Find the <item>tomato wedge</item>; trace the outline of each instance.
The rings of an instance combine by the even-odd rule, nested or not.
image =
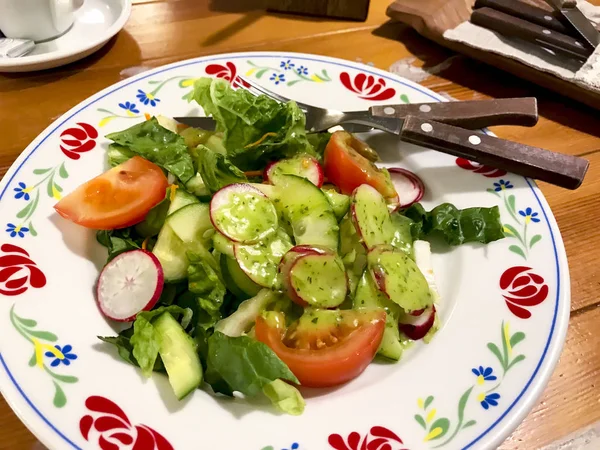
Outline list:
[[[343,194],[350,195],[360,184],[369,184],[380,192],[387,200],[397,200],[397,193],[387,171],[378,168],[370,161],[362,155],[367,144],[361,141],[346,131],[337,131],[331,136],[324,153],[324,168],[326,178],[337,186]]]
[[[143,220],[150,209],[164,199],[168,182],[166,177],[160,167],[142,157],[136,156],[113,168],[80,186],[74,191],[58,202],[54,207],[59,214],[70,221],[88,228],[108,230],[130,226]]]
[[[305,313],[298,322],[286,331],[284,327],[285,320],[281,320],[281,313],[273,313],[267,318],[260,316],[256,319],[255,332],[256,339],[268,345],[291,370],[303,386],[314,387],[328,387],[338,385],[354,379],[364,371],[374,357],[381,342],[385,326],[386,313],[382,310],[318,310]]]

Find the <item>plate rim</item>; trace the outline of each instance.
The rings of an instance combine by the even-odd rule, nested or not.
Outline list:
[[[546,199],[533,179],[524,178],[535,197],[542,211],[550,233],[555,260],[555,270],[557,282],[556,295],[552,325],[543,352],[533,372],[517,396],[506,409],[490,426],[480,433],[466,445],[464,449],[485,443],[494,447],[503,442],[520,424],[528,413],[533,409],[544,390],[558,362],[564,346],[568,325],[571,299],[570,276],[567,257],[562,236],[554,215]],[[390,81],[404,85],[425,95],[437,102],[450,100],[419,84],[393,73],[358,62],[328,56],[299,52],[262,51],[258,52],[239,52],[211,54],[183,60],[156,67],[110,85],[80,102],[59,117],[43,130],[25,149],[10,167],[0,183],[0,201],[22,167],[41,145],[61,127],[79,113],[108,95],[130,85],[157,74],[181,67],[218,60],[248,57],[281,58],[298,58],[320,62],[324,62],[382,77]],[[9,379],[26,402],[43,422],[47,424],[66,442],[74,448],[80,448],[55,427],[34,405],[17,383],[0,352],[0,362]],[[29,430],[45,445],[50,445],[51,441],[44,436],[43,430],[36,430],[13,400],[4,396],[7,403]],[[8,381],[0,376],[0,389]],[[123,0],[130,4],[132,0]]]

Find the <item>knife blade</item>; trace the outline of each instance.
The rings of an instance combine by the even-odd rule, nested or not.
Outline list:
[[[568,21],[584,40],[587,45],[594,49],[600,44],[600,33],[591,22],[581,11],[574,0],[568,0],[563,2],[563,0],[544,0],[557,11]]]
[[[188,116],[190,117],[174,117],[174,120],[190,127],[199,128],[209,131],[215,131],[216,127],[216,121],[211,117]],[[351,133],[356,133],[372,131],[373,127],[365,125],[349,123],[340,125],[346,130]]]

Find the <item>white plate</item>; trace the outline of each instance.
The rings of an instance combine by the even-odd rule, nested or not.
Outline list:
[[[100,316],[91,291],[107,253],[95,241],[93,232],[61,220],[53,211],[55,200],[105,169],[107,140],[102,136],[143,120],[145,114],[174,116],[200,113],[200,108],[184,99],[194,78],[209,74],[231,79],[242,73],[297,101],[347,110],[365,109],[375,103],[440,102],[442,97],[410,81],[361,64],[313,55],[281,53],[243,53],[196,58],[152,70],[107,88],[70,110],[41,134],[20,156],[0,184],[1,255],[0,267],[0,387],[5,398],[28,427],[51,449],[81,448],[130,449],[135,440],[143,449],[326,449],[349,450],[494,448],[511,433],[534,405],[558,359],[568,325],[570,298],[567,262],[560,234],[548,205],[533,181],[401,142],[393,136],[377,133],[366,136],[388,166],[402,166],[419,174],[427,186],[423,204],[428,208],[447,201],[459,207],[498,205],[509,236],[488,246],[468,245],[453,249],[440,246],[434,255],[434,266],[443,298],[440,309],[442,327],[429,345],[414,345],[398,364],[373,363],[358,379],[331,391],[306,390],[307,411],[300,417],[277,415],[264,402],[219,399],[199,389],[181,403],[176,402],[165,377],[160,374],[145,382],[137,369],[120,361],[113,349],[98,341],[96,336],[114,334],[113,325]],[[61,360],[45,352],[56,344],[69,356]],[[146,424],[165,438],[155,440],[150,432],[138,424]]]
[[[121,30],[127,21],[131,12],[131,0],[84,0],[83,6],[76,11],[74,24],[65,34],[54,40],[38,44],[30,54],[19,58],[0,58],[0,72],[27,72],[48,69],[64,65],[81,59],[93,53],[99,49],[111,38]]]

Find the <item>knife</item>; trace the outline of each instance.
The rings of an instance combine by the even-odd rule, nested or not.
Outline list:
[[[198,128],[209,131],[215,131],[216,127],[216,121],[211,117],[190,116],[186,117],[174,117],[174,120],[190,127]],[[373,127],[365,125],[351,123],[347,123],[341,125],[343,129],[351,133],[356,133],[372,131]]]
[[[591,55],[592,50],[580,40],[574,38],[502,12],[488,7],[483,7],[473,11],[470,20],[472,23],[497,32],[505,36],[511,36],[535,43],[553,51],[561,53],[566,53],[579,59],[585,60]]]
[[[471,129],[477,129],[497,125],[511,125],[534,126],[538,120],[537,103],[535,97],[526,97],[522,98],[514,98],[473,101],[445,102],[413,104],[380,105],[369,108],[372,118],[376,120],[383,120],[394,127],[387,126],[387,129],[395,134],[399,133],[404,118],[409,115],[422,117]],[[205,129],[211,131],[215,129],[215,123],[212,118],[202,117],[174,117],[175,120],[188,126]],[[354,132],[364,131],[368,131],[372,127],[351,123],[344,123],[340,125],[347,131]],[[359,111],[357,115],[364,116],[367,111]]]
[[[600,34],[598,31],[588,18],[579,9],[575,0],[567,0],[563,2],[563,0],[545,0],[554,10],[558,12],[568,21],[584,40],[587,45],[593,50],[600,44]]]
[[[476,9],[487,7],[497,10],[515,17],[520,18],[563,34],[573,36],[578,36],[578,33],[569,27],[565,26],[561,20],[562,16],[557,11],[550,11],[531,5],[520,0],[476,0],[474,7]]]
[[[433,149],[452,155],[511,172],[515,174],[548,182],[567,189],[577,189],[582,183],[589,166],[589,161],[579,157],[554,152],[547,150],[489,136],[485,134],[414,116],[407,116],[405,120],[399,135],[401,140]]]

